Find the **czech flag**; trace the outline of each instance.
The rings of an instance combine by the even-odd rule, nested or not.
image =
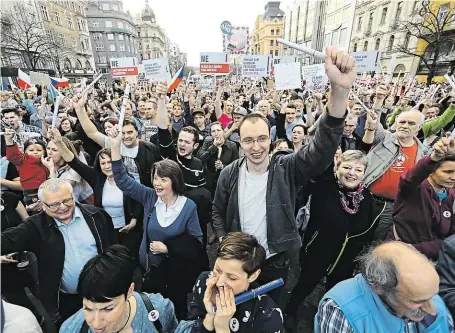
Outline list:
[[[19,88],[24,89],[29,89],[32,87],[31,82],[30,76],[25,73],[19,69],[18,70],[18,78],[17,80]]]
[[[69,87],[69,80],[66,78],[56,78],[50,77],[52,85],[56,88],[65,88]]]
[[[175,74],[171,81],[171,83],[172,84],[168,85],[168,92],[170,92],[175,89],[177,88],[177,87],[183,79],[184,67],[183,65]]]

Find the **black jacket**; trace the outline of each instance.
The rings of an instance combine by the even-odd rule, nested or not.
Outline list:
[[[453,316],[455,316],[455,235],[453,235],[444,240],[439,256],[438,264],[437,269],[440,279],[439,290],[439,294],[443,299],[446,305]]]
[[[135,159],[136,163],[138,166],[140,177],[141,183],[146,186],[152,187],[152,176],[151,171],[152,173],[153,164],[161,160],[160,152],[158,147],[152,143],[146,142],[139,140],[139,144],[137,157]]]
[[[10,229],[2,233],[1,238],[1,255],[27,250],[35,253],[38,260],[40,292],[39,298],[50,316],[54,322],[60,322],[60,316],[58,312],[59,296],[59,291],[63,272],[65,255],[65,246],[63,237],[56,224],[53,218],[42,212],[38,214],[30,217],[18,226]],[[98,253],[102,253],[110,246],[116,243],[116,237],[111,218],[105,211],[93,206],[81,204],[76,204],[80,209],[95,239]]]
[[[357,213],[351,214],[345,212],[341,204],[339,190],[332,169],[329,169],[314,182],[307,187],[311,193],[310,216],[300,254],[300,261],[302,269],[301,279],[308,281],[318,281],[329,273],[341,279],[351,278],[354,268],[354,260],[366,245],[371,242],[375,230],[379,222],[379,218],[385,207],[385,202],[381,206],[377,205],[370,192],[365,188],[362,193],[364,198],[361,202]]]
[[[78,173],[92,187],[94,194],[94,204],[96,207],[103,208],[102,202],[103,190],[107,177],[101,170],[99,164],[99,151],[94,160],[94,166],[91,167],[82,162],[76,157],[68,163],[72,169]],[[134,229],[142,232],[141,227],[143,219],[143,206],[133,199],[123,194],[124,200],[124,205],[125,223],[128,224],[132,218],[137,218],[137,223]]]
[[[271,253],[277,253],[300,247],[302,243],[298,232],[294,213],[297,193],[309,180],[317,176],[331,164],[340,140],[344,126],[344,118],[336,118],[324,113],[321,117],[318,129],[310,142],[295,153],[290,153],[282,151],[274,154],[270,162],[267,183],[266,203],[267,235],[268,245]],[[239,170],[242,164],[246,162],[245,157],[232,163],[222,170],[218,181],[213,204],[213,226],[217,237],[225,236],[228,232],[241,231],[238,201],[238,188]]]
[[[344,152],[348,150],[359,150],[368,153],[371,147],[371,145],[367,144],[364,143],[362,139],[357,133],[353,132],[352,137],[353,138],[347,138],[349,137],[342,136],[340,146],[340,147],[343,153]]]
[[[202,162],[205,169],[205,175],[207,187],[213,194],[215,191],[216,186],[221,170],[217,170],[215,167],[215,163],[218,158],[218,147],[213,145],[213,138],[210,136],[206,137],[202,146],[198,152],[197,156]],[[239,158],[239,155],[237,146],[233,141],[226,140],[222,148],[220,159],[224,166],[228,165]]]

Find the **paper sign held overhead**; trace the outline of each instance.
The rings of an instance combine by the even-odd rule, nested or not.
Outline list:
[[[288,63],[283,63],[274,65],[275,75],[275,84],[276,90],[284,90],[301,88],[302,83],[301,78],[300,67],[300,63],[296,62],[292,62]]]
[[[244,56],[243,60],[242,69],[242,76],[247,77],[265,77],[269,76],[270,60],[269,55],[253,55],[249,56]]]
[[[30,71],[30,78],[31,84],[43,85],[47,86],[52,83],[51,82],[49,75],[44,73]]]
[[[353,52],[352,55],[355,59],[357,63],[357,72],[361,73],[364,72],[375,71],[378,69],[379,61],[379,51],[375,51]]]
[[[162,58],[158,59],[142,60],[142,64],[144,67],[145,74],[145,78],[153,81],[170,82],[171,80],[171,76],[168,61],[168,59]]]
[[[136,58],[134,57],[126,57],[122,58],[111,58],[109,62],[112,70],[112,77],[137,76],[138,74],[138,62]]]
[[[303,79],[306,80],[306,88],[310,90],[316,91],[320,91],[325,90],[326,86],[328,82],[328,78],[326,74],[324,64],[314,64],[316,65],[303,66],[302,71]]]
[[[274,56],[273,59],[273,66],[280,64],[287,63],[293,63],[297,62],[297,57],[295,56]]]
[[[207,53],[200,53],[200,74],[211,74],[222,75],[229,74],[230,70],[229,61],[229,56],[227,53],[219,52],[209,52]]]

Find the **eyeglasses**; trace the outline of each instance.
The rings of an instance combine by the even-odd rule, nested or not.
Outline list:
[[[268,142],[269,138],[269,136],[263,135],[264,136],[259,136],[259,137],[255,139],[250,137],[245,138],[241,140],[242,143],[247,146],[251,146],[252,145],[256,142],[258,142],[258,144],[263,144]]]
[[[55,212],[56,211],[57,211],[63,203],[64,206],[71,207],[74,201],[73,197],[65,199],[61,202],[54,202],[49,204],[45,203],[44,203],[50,210]]]

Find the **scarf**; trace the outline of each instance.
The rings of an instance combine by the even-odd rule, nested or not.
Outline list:
[[[340,197],[340,201],[344,211],[350,214],[357,214],[360,204],[364,198],[362,193],[364,189],[364,184],[360,183],[356,189],[348,189],[345,187],[337,179],[337,186]]]

